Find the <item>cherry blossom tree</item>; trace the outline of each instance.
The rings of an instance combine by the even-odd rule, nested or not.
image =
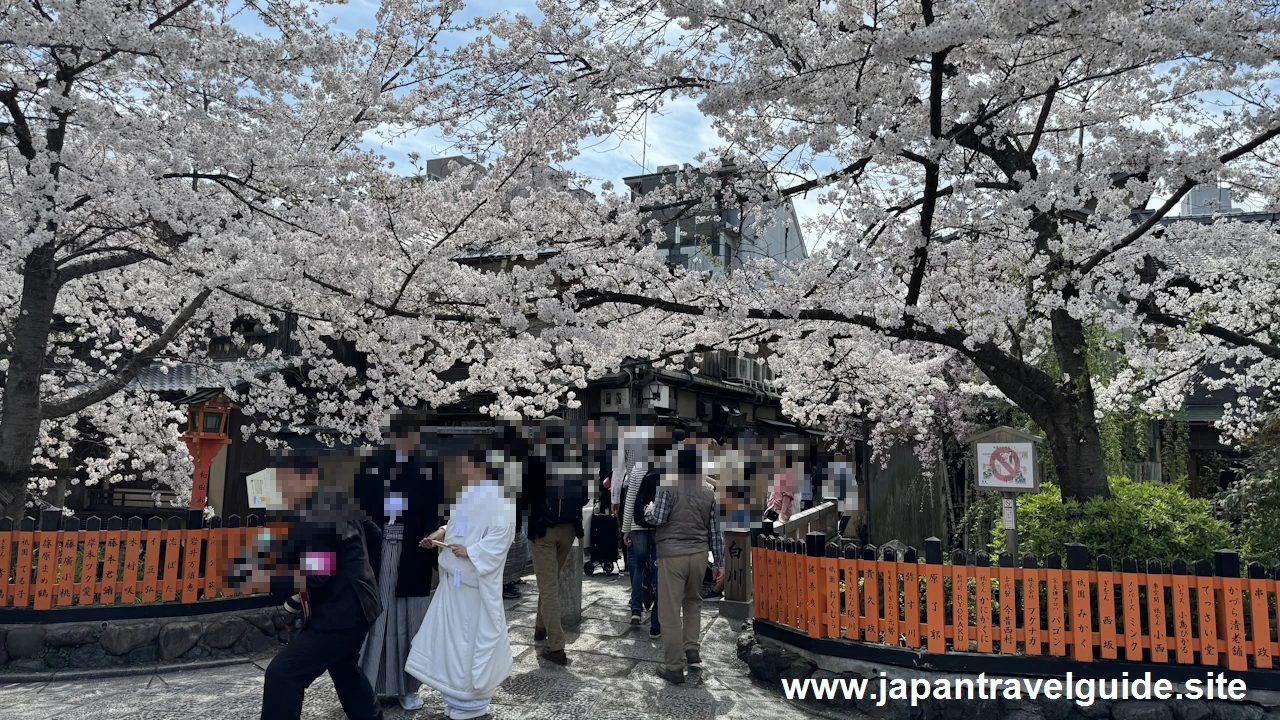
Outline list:
[[[541,311],[560,324],[535,341],[542,353],[566,347],[594,368],[628,354],[655,357],[708,347],[770,347],[792,412],[820,419],[861,412],[890,427],[919,432],[955,398],[941,398],[944,387],[982,394],[992,387],[1023,410],[1045,431],[1065,495],[1081,499],[1108,494],[1097,418],[1104,408],[1138,403],[1154,413],[1174,410],[1204,367],[1220,366],[1239,391],[1261,390],[1264,400],[1233,408],[1232,427],[1243,433],[1268,405],[1280,376],[1277,237],[1271,224],[1244,224],[1226,216],[1207,226],[1170,223],[1171,213],[1196,184],[1226,182],[1267,209],[1276,202],[1278,13],[1262,0],[1078,3],[1049,1],[773,2],[758,0],[591,0],[540,3],[541,21],[522,17],[498,22],[469,49],[467,121],[485,131],[523,124],[527,108],[571,108],[585,135],[627,134],[644,114],[677,97],[693,98],[724,141],[714,155],[733,159],[739,171],[731,189],[688,181],[640,207],[714,213],[723,207],[758,208],[813,192],[826,208],[810,229],[828,237],[825,249],[791,268],[760,262],[728,275],[687,274],[643,263],[608,235],[541,267],[561,300],[542,299]],[[1101,327],[1127,367],[1103,388],[1088,373],[1086,330]],[[958,358],[977,371],[967,384],[937,373]]]
[[[387,213],[397,180],[385,158],[359,148],[371,134],[434,124],[435,79],[450,72],[437,50],[441,36],[468,28],[453,21],[459,5],[452,0],[396,0],[383,3],[371,28],[339,34],[312,3],[202,0],[10,2],[0,21],[0,147],[6,172],[0,183],[0,298],[0,372],[4,378],[0,414],[0,516],[22,514],[29,491],[49,488],[39,473],[69,456],[73,443],[91,438],[99,448],[85,469],[92,479],[143,477],[189,487],[190,460],[175,439],[180,410],[130,385],[141,370],[155,362],[183,361],[210,364],[204,341],[211,335],[233,335],[232,322],[247,314],[268,323],[289,313],[304,318],[296,338],[304,349],[302,363],[319,383],[350,308],[347,296],[330,290],[335,259],[362,245],[384,258],[410,253],[388,231]],[[350,287],[374,285],[385,269],[368,259],[343,274]],[[305,377],[291,385],[294,405],[316,398]],[[414,235],[420,212],[398,207],[398,225]],[[280,374],[257,383],[259,394],[290,385]]]

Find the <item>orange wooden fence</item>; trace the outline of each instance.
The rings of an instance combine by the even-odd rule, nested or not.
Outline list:
[[[970,559],[958,551],[946,565],[939,541],[929,539],[924,563],[911,548],[900,558],[889,548],[878,558],[874,548],[826,544],[824,535],[814,532],[803,542],[762,535],[753,543],[752,560],[756,618],[785,625],[814,637],[896,646],[935,653],[964,652],[1062,656],[1085,662],[1109,659],[1220,666],[1233,670],[1271,668],[1277,651],[1277,601],[1280,597],[1280,567],[1268,573],[1255,562],[1242,577],[1238,553],[1224,550],[1190,568],[1180,560],[1169,565],[1153,560],[1140,567],[1134,559],[1123,559],[1118,570],[1105,554],[1092,562],[1084,545],[1069,546],[1065,570],[1060,556],[1048,555],[1042,567],[1032,554],[1020,560],[1002,553],[995,568],[984,553]]]
[[[41,610],[73,606],[137,604],[174,601],[184,603],[265,592],[267,588],[255,586],[230,587],[227,579],[232,563],[263,529],[257,516],[250,515],[243,524],[237,515],[188,528],[181,518],[151,518],[144,529],[141,518],[89,518],[83,526],[77,517],[62,518],[58,511],[47,511],[38,523],[32,518],[23,518],[15,527],[11,518],[0,519],[0,608],[27,608]]]

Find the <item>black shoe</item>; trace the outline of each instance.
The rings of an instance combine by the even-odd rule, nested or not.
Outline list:
[[[534,637],[534,641],[537,642],[545,640],[547,637],[547,633],[545,629],[535,629]]]
[[[508,584],[503,586],[503,591],[502,595],[504,599],[518,599],[522,597],[521,593],[515,588],[514,584]]]
[[[703,663],[698,650],[685,650],[686,660],[689,665],[697,665]]]
[[[650,639],[657,639],[661,638],[661,632],[660,628],[650,628],[649,635]]]
[[[683,670],[669,670],[660,666],[656,672],[657,676],[673,684],[684,684],[685,680],[685,675]]]
[[[557,650],[553,651],[548,649],[541,652],[541,657],[553,663],[564,666],[568,664],[568,659],[564,650]]]

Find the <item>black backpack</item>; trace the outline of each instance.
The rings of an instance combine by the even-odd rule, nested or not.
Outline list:
[[[644,475],[639,485],[633,507],[633,524],[640,527],[650,529],[656,528],[657,525],[650,523],[645,516],[645,508],[651,503],[655,502],[657,490],[661,476],[661,470],[651,467]]]

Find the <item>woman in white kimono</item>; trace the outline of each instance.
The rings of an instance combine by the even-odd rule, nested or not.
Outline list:
[[[424,548],[441,544],[439,560],[440,583],[419,632],[413,641],[405,671],[441,693],[450,720],[477,718],[487,715],[489,702],[498,686],[509,676],[513,662],[502,599],[502,584],[505,559],[514,537],[515,511],[513,500],[507,498],[500,483],[489,477],[484,450],[472,450],[460,465],[467,484],[453,507],[448,524],[421,541]]]

